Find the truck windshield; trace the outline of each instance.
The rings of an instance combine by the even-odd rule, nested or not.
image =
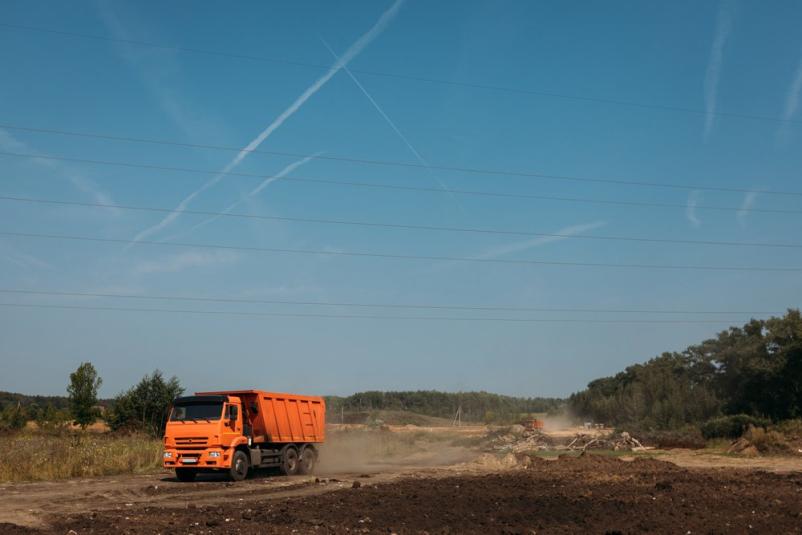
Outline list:
[[[170,418],[171,421],[183,421],[204,419],[207,420],[219,420],[222,413],[222,403],[188,403],[174,406]]]

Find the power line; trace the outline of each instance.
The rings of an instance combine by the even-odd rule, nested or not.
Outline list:
[[[158,207],[144,206],[34,198],[0,195],[0,201],[73,206],[165,213],[178,213],[182,214],[262,220],[334,225],[355,226],[396,230],[433,231],[503,235],[611,241],[617,241],[715,246],[759,247],[770,248],[802,248],[802,244],[761,242],[718,241],[712,240],[691,240],[601,235],[580,235],[463,227],[454,227],[389,223],[318,218],[279,216],[184,209],[180,210]]]
[[[773,116],[721,111],[710,112],[705,110],[687,107],[647,103],[600,97],[587,96],[501,85],[477,83],[381,71],[350,68],[353,73],[375,77],[405,80],[450,86],[561,99],[574,101],[587,102],[668,112],[674,112],[698,115],[710,115],[724,117],[792,124],[798,124],[802,121]],[[187,53],[277,64],[317,69],[332,70],[332,65],[276,58],[179,46],[173,46],[137,40],[115,38],[104,36],[21,25],[1,23],[0,27],[18,30],[67,36],[93,40],[119,43]]]
[[[382,316],[347,314],[299,313],[260,312],[249,312],[214,310],[173,309],[155,308],[110,307],[71,305],[33,304],[23,303],[0,303],[4,307],[35,308],[73,310],[87,310],[125,312],[168,313],[193,314],[217,316],[222,315],[253,317],[327,318],[338,319],[398,320],[413,321],[471,321],[494,322],[527,323],[580,323],[603,324],[723,324],[727,325],[731,324],[731,320],[651,320],[646,319],[618,320],[591,319],[529,318],[468,317],[430,316]]]
[[[450,310],[488,311],[499,312],[601,313],[622,314],[687,314],[700,315],[723,314],[752,315],[772,315],[778,312],[756,311],[725,311],[695,310],[623,309],[576,307],[522,307],[518,306],[429,304],[373,303],[317,301],[253,299],[212,296],[155,295],[66,291],[52,291],[21,289],[0,289],[0,293],[26,295],[70,297],[117,298],[140,300],[150,300],[255,304],[269,304],[307,306],[324,306],[370,308],[405,309]]]
[[[637,264],[628,264],[593,262],[501,259],[495,258],[439,256],[440,255],[418,255],[366,252],[276,248],[173,242],[162,242],[146,240],[116,239],[69,235],[46,234],[11,232],[0,232],[0,236],[106,243],[114,243],[130,245],[136,244],[188,248],[197,248],[304,255],[327,256],[339,256],[359,258],[372,258],[394,260],[418,260],[516,265],[615,268],[715,271],[753,272],[784,272],[793,273],[802,272],[802,267],[717,266],[699,265]]]
[[[450,188],[447,193],[486,197],[523,199],[592,204],[622,206],[630,206],[687,209],[687,204],[658,202],[595,199],[589,198],[539,195],[515,193],[456,189]],[[225,175],[230,176],[264,179],[273,178],[290,183],[311,183],[338,186],[422,192],[445,193],[441,188],[387,184],[346,180],[337,180],[305,177],[268,175],[230,171]],[[218,171],[168,166],[163,166],[125,162],[9,152],[0,151],[0,155],[25,158],[51,160],[151,170],[211,175],[222,174]],[[745,208],[729,206],[695,205],[695,210],[704,210],[733,212],[791,214],[802,214],[802,210],[767,208]]]
[[[802,196],[802,192],[796,191],[768,190],[756,190],[743,188],[708,186],[688,184],[677,184],[649,181],[638,181],[609,178],[599,178],[494,169],[439,165],[433,164],[425,165],[421,163],[370,159],[314,154],[307,154],[259,149],[245,149],[227,146],[186,143],[176,141],[86,133],[72,131],[29,127],[0,123],[0,128],[32,132],[117,141],[173,146],[234,152],[258,153],[276,156],[334,161],[370,165],[425,169],[430,170],[453,171],[472,174],[493,175],[563,181],[583,182],[645,187],[738,193],[757,193],[786,196]],[[1,154],[34,157],[31,155],[5,152]]]

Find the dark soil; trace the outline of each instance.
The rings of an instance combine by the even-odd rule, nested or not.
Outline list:
[[[175,507],[135,507],[52,518],[51,528],[41,531],[8,528],[10,533],[98,534],[157,533],[203,534],[266,533],[562,533],[802,533],[802,474],[779,474],[731,469],[687,470],[665,462],[643,459],[627,462],[603,456],[589,455],[578,458],[561,458],[555,461],[534,460],[528,469],[482,475],[467,475],[439,478],[410,478],[375,486],[368,477],[358,487],[289,499],[270,499],[214,505],[174,503]]]

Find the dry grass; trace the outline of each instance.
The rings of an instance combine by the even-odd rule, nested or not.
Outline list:
[[[773,430],[766,430],[762,428],[757,428],[751,427],[744,433],[743,438],[749,441],[760,453],[777,454],[790,453],[792,449],[785,436],[780,432]]]
[[[18,433],[0,435],[0,451],[4,452],[0,459],[0,482],[39,481],[79,477],[139,473],[159,469],[162,458],[162,445],[160,441],[141,435],[122,436],[107,434],[64,431],[57,433],[49,433],[26,430]]]

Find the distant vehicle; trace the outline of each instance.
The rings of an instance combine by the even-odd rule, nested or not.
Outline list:
[[[195,395],[176,398],[173,403],[164,438],[163,467],[174,470],[179,481],[193,481],[198,473],[215,472],[227,472],[234,481],[244,480],[251,469],[277,466],[284,475],[312,473],[318,458],[318,446],[325,440],[325,400],[319,397],[251,390],[200,392]]]
[[[544,427],[544,421],[536,418],[530,418],[522,421],[521,420],[521,424],[525,429],[534,431],[535,430],[542,430]]]

